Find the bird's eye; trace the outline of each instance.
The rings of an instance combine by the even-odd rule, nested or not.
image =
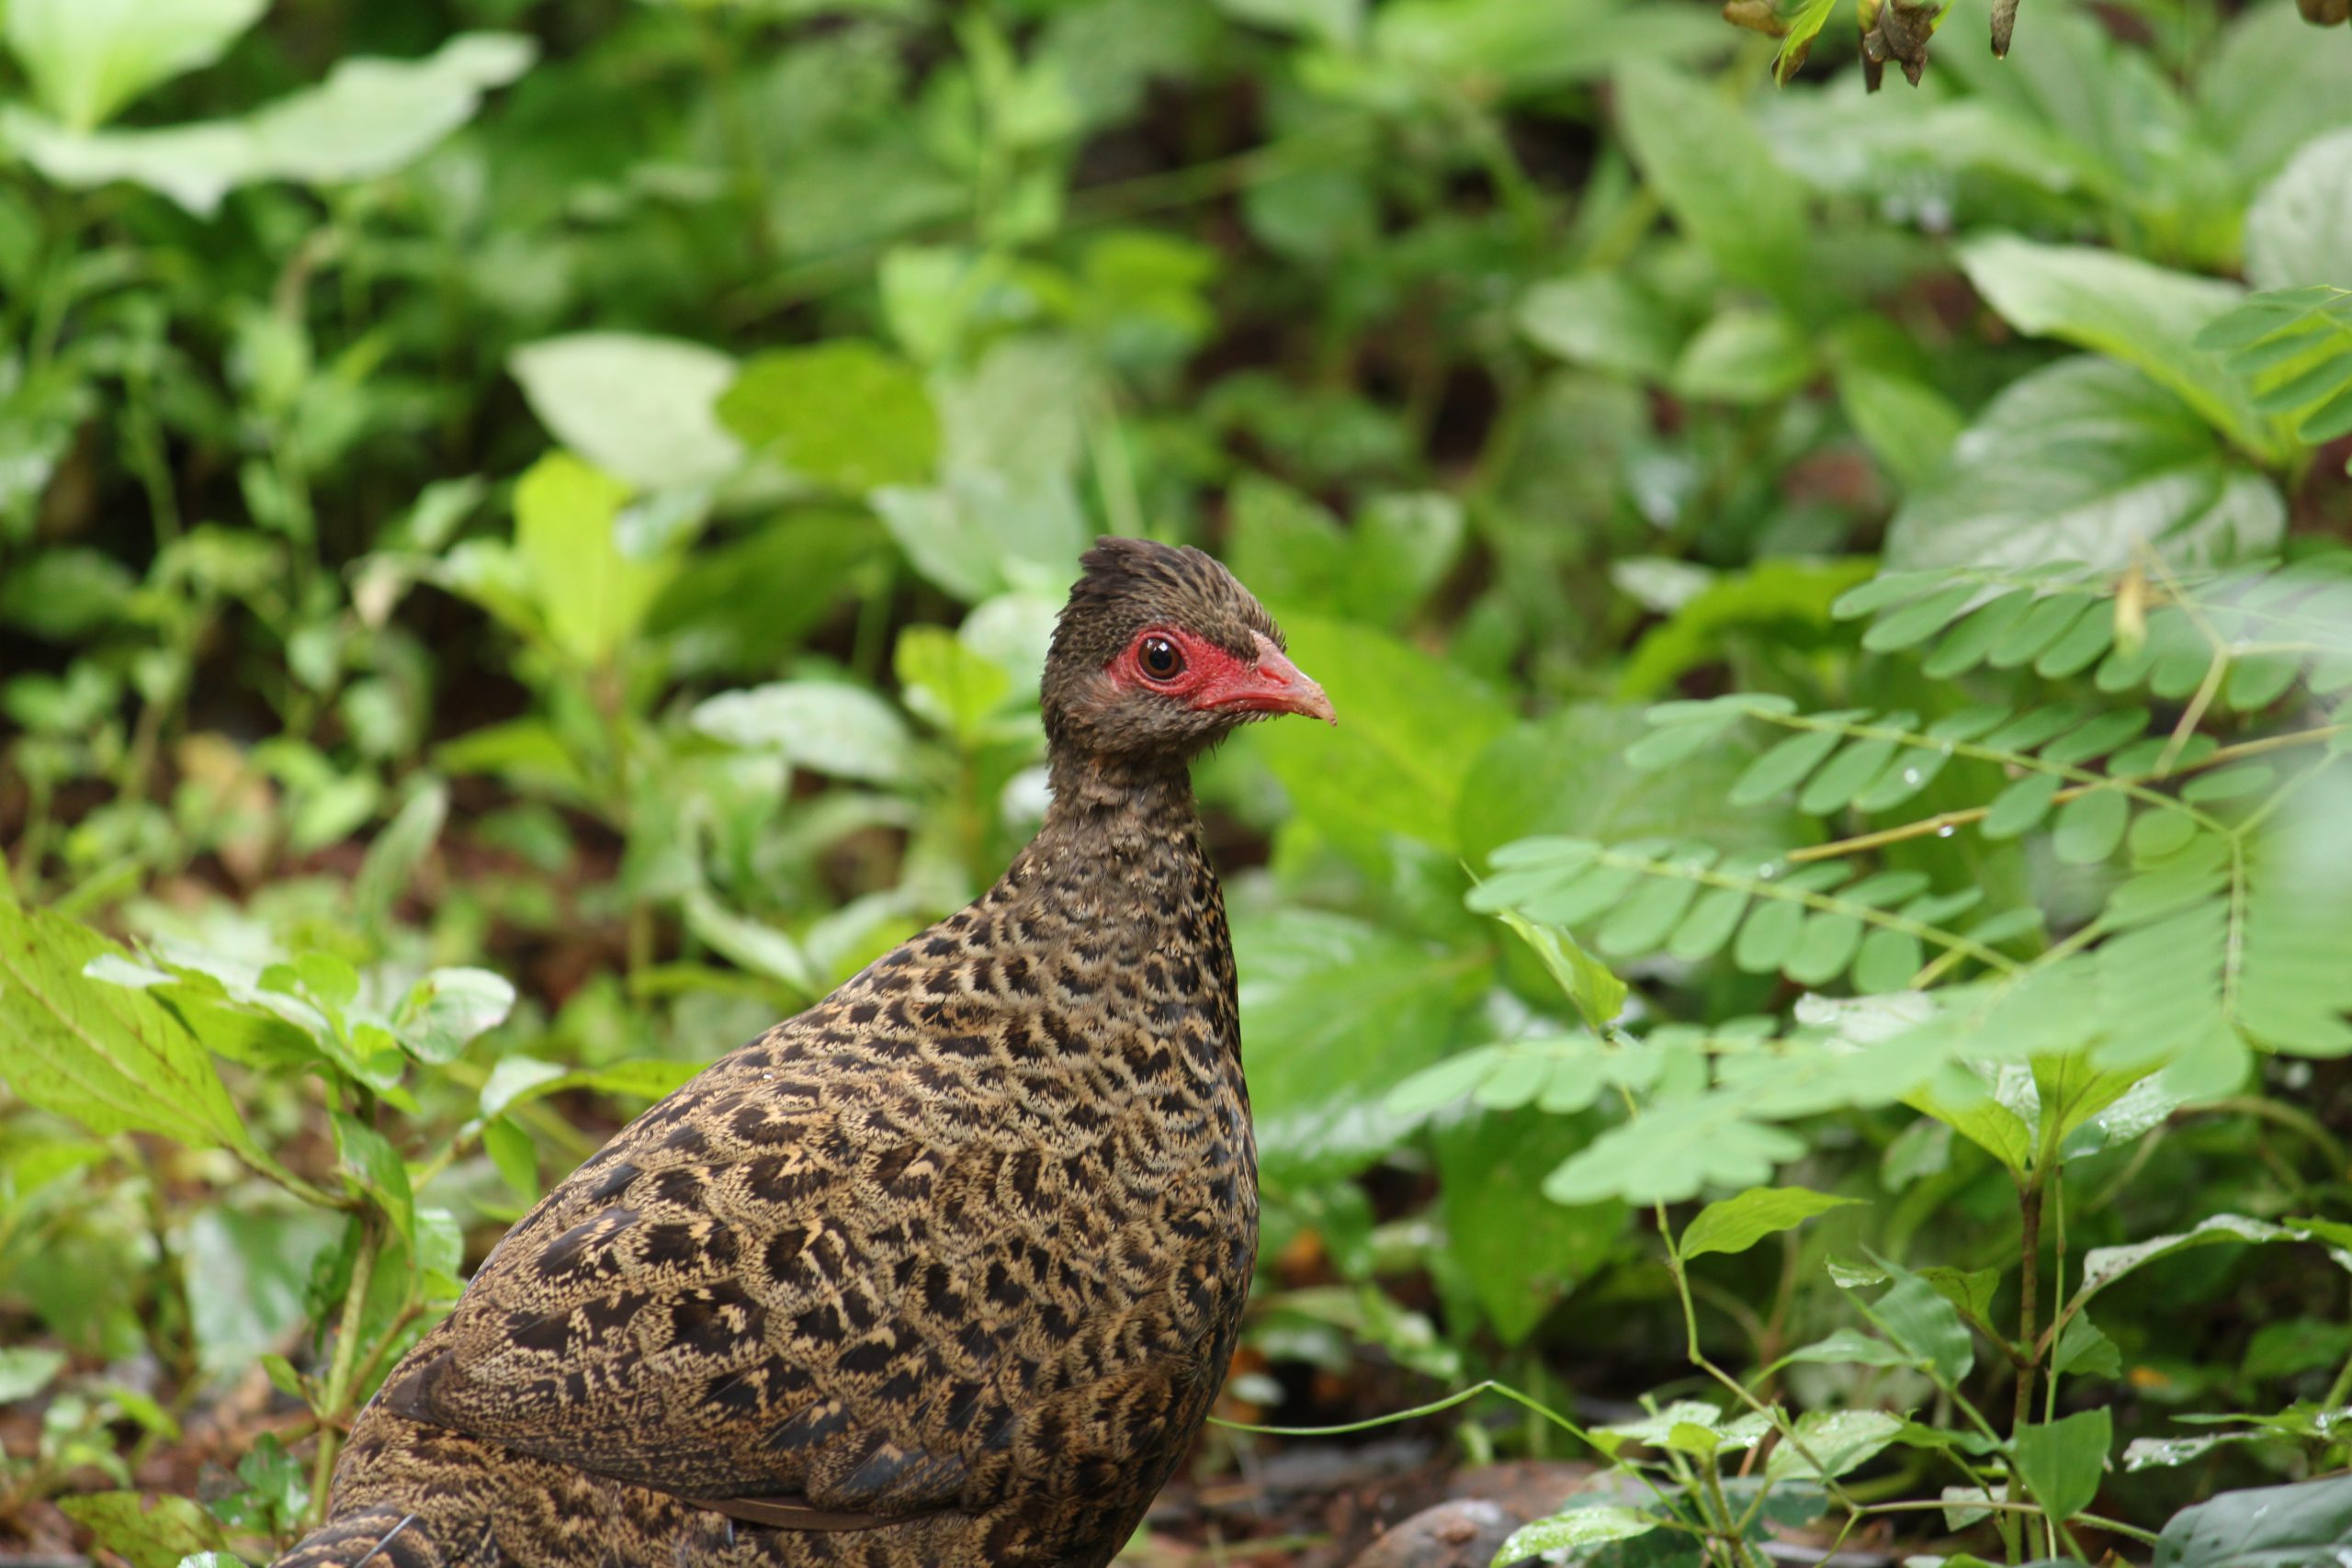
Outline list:
[[[1182,671],[1184,661],[1181,651],[1170,638],[1159,636],[1145,637],[1138,649],[1138,660],[1143,671],[1154,680],[1164,681],[1171,679]]]

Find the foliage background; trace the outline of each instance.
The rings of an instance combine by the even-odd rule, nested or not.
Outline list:
[[[2352,39],[2275,5],[2032,3],[2000,63],[1960,5],[1919,88],[1867,95],[1836,22],[1785,88],[1770,42],[1672,0],[752,0],[707,6],[600,0],[9,0],[0,121],[0,827],[15,902],[0,906],[0,1530],[169,1567],[187,1550],[268,1551],[314,1506],[339,1427],[512,1217],[646,1100],[987,885],[1042,811],[1035,684],[1046,626],[1087,536],[1106,529],[1209,545],[1273,606],[1345,723],[1254,729],[1199,770],[1236,919],[1268,1213],[1261,1280],[1226,1415],[1343,1421],[1495,1374],[1596,1434],[1465,1405],[1443,1418],[1459,1452],[1600,1450],[1659,1490],[1561,1529],[1560,1551],[1752,1560],[1765,1487],[1892,1548],[2033,1555],[2132,1546],[2193,1497],[2340,1467],[2352,1352],[2340,1256],[2352,1126],[2342,697],[2351,675]],[[1221,1431],[1197,1461],[1211,1475],[1268,1442]]]

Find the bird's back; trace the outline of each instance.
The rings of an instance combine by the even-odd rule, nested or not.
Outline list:
[[[1255,1252],[1255,1173],[1223,904],[1180,773],[1075,798],[982,899],[883,957],[820,1004],[721,1060],[634,1122],[527,1214],[486,1261],[451,1316],[412,1351],[360,1419],[338,1477],[329,1528],[298,1552],[299,1568],[353,1567],[371,1543],[398,1568],[467,1568],[493,1560],[536,1568],[720,1568],[724,1564],[1101,1564],[1118,1550],[1199,1426],[1228,1360]]]

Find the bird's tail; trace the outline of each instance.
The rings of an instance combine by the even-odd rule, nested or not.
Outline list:
[[[273,1568],[472,1568],[471,1554],[447,1551],[421,1516],[394,1507],[379,1506],[360,1508],[327,1520],[278,1560]]]

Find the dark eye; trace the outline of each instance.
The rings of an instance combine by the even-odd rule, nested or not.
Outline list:
[[[1184,668],[1182,654],[1169,637],[1154,636],[1144,639],[1139,647],[1138,659],[1143,671],[1154,680],[1166,681],[1177,675]]]

